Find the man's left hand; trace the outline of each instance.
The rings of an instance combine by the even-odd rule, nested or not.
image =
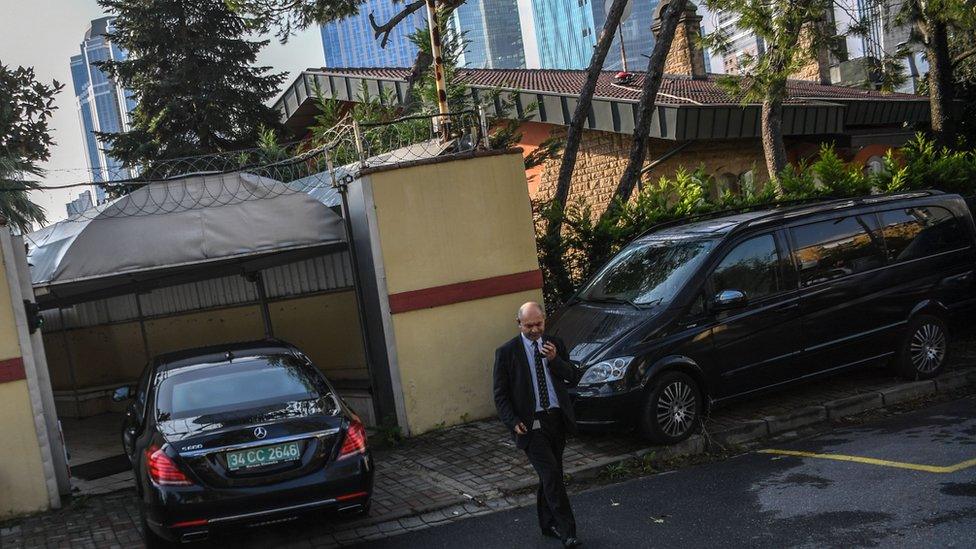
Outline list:
[[[541,351],[545,358],[550,361],[554,360],[556,358],[557,352],[555,345],[550,341],[546,341],[543,345]]]

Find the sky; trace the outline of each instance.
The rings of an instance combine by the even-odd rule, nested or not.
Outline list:
[[[50,160],[41,166],[48,170],[43,183],[51,185],[85,182],[88,175],[85,157],[82,132],[71,84],[69,59],[80,52],[79,47],[91,20],[107,15],[95,0],[0,0],[0,62],[8,67],[33,66],[38,80],[47,83],[54,79],[64,84],[65,88],[56,98],[57,108],[49,124],[55,141]],[[318,28],[310,28],[282,45],[271,35],[271,43],[262,50],[257,61],[258,65],[272,66],[275,72],[289,72],[283,86],[288,86],[300,71],[312,67],[321,67],[325,62]],[[84,188],[32,193],[32,200],[45,208],[50,223],[66,217],[65,205]]]

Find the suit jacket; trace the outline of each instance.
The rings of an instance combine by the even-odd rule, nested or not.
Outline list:
[[[530,367],[523,344],[521,334],[496,349],[494,369],[494,399],[499,417],[512,433],[517,447],[523,450],[527,447],[532,434],[531,428],[536,406],[536,397],[533,386],[534,364]],[[542,340],[554,342],[558,355],[552,360],[547,362],[549,373],[568,432],[574,433],[576,429],[575,417],[567,388],[569,384],[575,383],[575,372],[569,361],[568,351],[560,338],[545,335]],[[517,435],[514,428],[521,421],[530,431],[525,435]]]

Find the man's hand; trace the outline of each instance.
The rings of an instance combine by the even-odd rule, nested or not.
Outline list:
[[[555,345],[551,341],[546,341],[543,345],[541,351],[547,360],[551,361],[556,358],[557,352]]]
[[[524,435],[527,434],[528,430],[524,424],[524,423],[520,422],[516,424],[515,429],[516,434],[520,435]]]

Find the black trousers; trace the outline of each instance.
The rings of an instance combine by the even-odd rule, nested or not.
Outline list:
[[[535,417],[540,421],[542,429],[532,430],[530,441],[525,451],[531,464],[539,476],[539,486],[537,492],[537,509],[540,529],[547,533],[553,525],[563,538],[576,536],[576,523],[565,488],[563,470],[563,455],[566,439],[564,420],[562,412],[556,409],[549,412],[537,412]]]

